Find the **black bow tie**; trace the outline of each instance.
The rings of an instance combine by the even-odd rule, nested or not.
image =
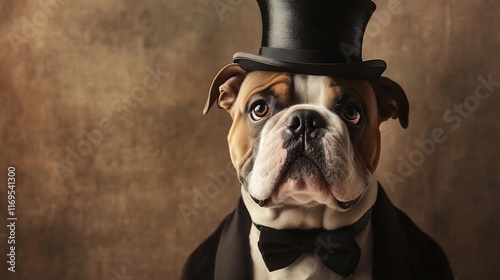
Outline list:
[[[324,265],[334,272],[344,277],[353,274],[359,262],[361,250],[354,237],[365,228],[370,218],[371,208],[354,224],[337,230],[301,230],[297,229],[283,230],[279,230],[259,225],[255,225],[260,231],[260,237],[258,246],[264,261],[269,271],[277,270],[290,265],[300,257],[304,253],[310,253],[322,261]]]

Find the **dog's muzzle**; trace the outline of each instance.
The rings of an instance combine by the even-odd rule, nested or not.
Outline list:
[[[283,116],[276,116],[275,122],[263,129],[252,172],[250,176],[250,188],[248,192],[255,203],[261,207],[274,207],[283,203],[288,204],[300,203],[310,205],[327,203],[331,205],[335,204],[342,209],[346,210],[356,204],[362,192],[361,188],[355,191],[351,189],[350,185],[357,186],[366,182],[358,182],[360,178],[350,145],[348,132],[341,120],[333,113],[322,108],[316,108],[312,106],[302,106],[295,108],[290,108],[283,112]],[[349,193],[356,194],[355,198]]]

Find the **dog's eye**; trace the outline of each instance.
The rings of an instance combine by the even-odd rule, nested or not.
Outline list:
[[[252,104],[251,112],[251,116],[253,120],[258,121],[268,116],[271,112],[270,108],[269,107],[266,103],[262,101],[263,102],[256,102],[253,106]]]
[[[349,105],[345,107],[342,112],[342,117],[346,120],[355,125],[358,124],[361,118],[361,116],[360,109],[357,107],[353,105]]]

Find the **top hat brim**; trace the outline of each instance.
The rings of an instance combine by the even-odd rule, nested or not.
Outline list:
[[[302,63],[285,61],[248,53],[239,52],[233,55],[233,62],[237,63],[241,68],[248,72],[253,71],[262,71],[285,72],[300,74],[317,75],[348,78],[353,79],[374,80],[381,76],[387,66],[385,61],[377,59],[373,60],[345,63]]]

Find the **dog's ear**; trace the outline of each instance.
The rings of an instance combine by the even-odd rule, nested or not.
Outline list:
[[[222,68],[216,76],[213,81],[209,91],[209,95],[202,114],[207,114],[209,110],[213,104],[217,99],[219,107],[229,111],[235,101],[241,85],[245,76],[246,76],[246,72],[236,63],[232,63]]]
[[[409,103],[405,93],[401,86],[397,83],[386,77],[379,77],[378,79],[371,81],[376,97],[378,105],[379,115],[379,124],[384,121],[388,120],[390,118],[394,119],[398,118],[400,123],[403,128],[407,128],[409,121]]]

